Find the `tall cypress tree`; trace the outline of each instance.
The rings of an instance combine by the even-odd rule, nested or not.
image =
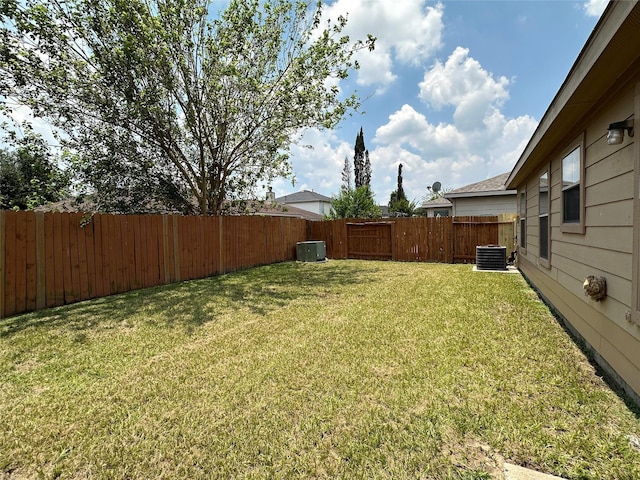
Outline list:
[[[365,147],[363,131],[362,126],[358,135],[357,134],[354,150],[355,150],[354,159],[354,175],[355,189],[365,185],[364,181],[365,157]]]
[[[389,203],[389,213],[398,216],[410,216],[414,213],[415,207],[415,202],[409,202],[403,189],[402,164],[399,163],[397,181],[397,189],[391,193]]]
[[[344,163],[344,167],[342,173],[342,190],[347,191],[351,191],[351,185],[352,181],[351,180],[352,174],[349,159],[345,155]]]
[[[397,200],[407,200],[406,195],[403,189],[403,187],[402,182],[403,184],[402,169],[403,166],[400,162],[398,169],[397,184],[397,197],[396,195]]]
[[[363,168],[362,182],[363,186],[365,186],[370,187],[371,175],[371,167],[368,150],[366,150],[365,153],[365,158]]]

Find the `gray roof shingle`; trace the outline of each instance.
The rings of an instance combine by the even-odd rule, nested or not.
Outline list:
[[[505,183],[509,176],[510,172],[507,172],[494,177],[458,188],[446,193],[444,197],[449,198],[476,196],[499,195],[515,194],[516,190],[507,190],[505,184]]]
[[[331,198],[312,191],[306,190],[298,192],[276,198],[275,200],[280,203],[291,203],[312,202],[316,201],[331,202]]]

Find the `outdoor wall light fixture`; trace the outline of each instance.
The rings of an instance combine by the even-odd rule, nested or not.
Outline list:
[[[610,124],[608,128],[607,143],[609,145],[614,145],[621,144],[623,140],[624,136],[624,130],[627,130],[628,136],[633,138],[634,134],[634,119],[628,119],[627,120]]]

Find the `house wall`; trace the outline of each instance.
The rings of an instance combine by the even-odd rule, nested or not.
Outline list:
[[[567,142],[559,146],[549,158],[549,163],[543,165],[518,188],[518,193],[526,191],[527,206],[526,233],[526,247],[519,252],[519,268],[570,325],[596,352],[596,359],[613,372],[637,402],[640,398],[640,327],[631,317],[634,270],[633,246],[634,242],[634,169],[638,161],[638,133],[633,137],[626,136],[621,145],[608,145],[606,140],[608,124],[635,116],[637,126],[639,121],[638,98],[640,75],[636,75],[630,83],[612,96],[603,100],[599,111],[576,125],[576,131],[566,133]],[[562,203],[561,164],[563,155],[571,144],[570,138],[584,138],[584,167],[582,178],[584,185],[584,232],[568,233],[562,226]],[[549,172],[550,198],[549,220],[550,224],[550,252],[548,262],[539,258],[539,176],[547,168]],[[607,283],[607,296],[602,302],[595,302],[584,295],[583,282],[589,274],[605,276]]]
[[[448,214],[443,216],[452,216],[452,208],[450,207],[442,207],[440,208],[430,208],[426,209],[426,215],[428,218],[432,218],[436,217],[436,211],[440,212],[441,211],[445,211],[446,209],[447,213]]]
[[[516,194],[513,195],[504,195],[480,197],[458,198],[451,198],[453,205],[453,214],[456,216],[493,216],[501,214],[516,213]]]
[[[315,201],[311,202],[288,202],[288,204],[304,210],[322,215],[330,213],[331,204],[326,202]]]

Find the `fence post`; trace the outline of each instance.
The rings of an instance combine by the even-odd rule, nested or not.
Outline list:
[[[5,308],[5,296],[6,295],[5,288],[5,257],[5,211],[0,210],[0,318],[4,318]]]

